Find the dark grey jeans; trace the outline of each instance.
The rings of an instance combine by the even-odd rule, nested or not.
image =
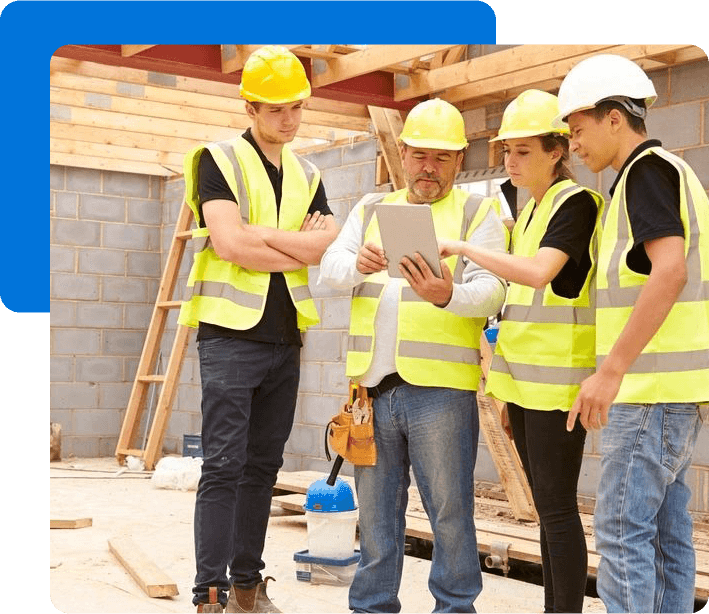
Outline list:
[[[296,345],[282,345],[225,337],[202,339],[198,345],[202,386],[202,435],[203,457],[202,473],[197,492],[194,519],[196,570],[193,603],[207,602],[209,586],[218,586],[220,602],[225,604],[230,583],[248,589],[263,581],[260,572],[265,566],[262,556],[271,503],[272,490],[283,462],[283,451],[293,423],[300,372],[300,348]],[[225,574],[229,566],[229,579]]]

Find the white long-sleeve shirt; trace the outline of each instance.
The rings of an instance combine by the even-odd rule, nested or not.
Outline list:
[[[356,269],[357,256],[362,245],[362,219],[361,210],[368,197],[364,196],[351,211],[338,236],[328,248],[321,260],[318,284],[323,283],[338,289],[351,289],[364,281],[367,276]],[[486,317],[498,314],[504,302],[506,291],[506,282],[464,257],[465,266],[460,284],[454,282],[451,300],[443,309],[464,317]],[[375,319],[375,339],[372,361],[369,368],[358,381],[362,386],[375,387],[385,375],[396,372],[395,358],[400,288],[406,281],[401,278],[390,278],[383,291]],[[506,251],[506,243],[504,227],[495,212],[491,210],[470,236],[469,243],[495,251]]]

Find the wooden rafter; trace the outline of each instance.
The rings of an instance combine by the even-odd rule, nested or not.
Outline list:
[[[398,137],[403,127],[403,121],[399,112],[395,110],[372,106],[368,107],[381,148],[388,172],[395,190],[405,187],[405,183],[402,165],[397,144]]]

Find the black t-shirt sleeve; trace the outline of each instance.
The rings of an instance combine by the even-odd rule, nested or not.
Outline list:
[[[588,246],[594,230],[597,213],[597,207],[595,201],[588,192],[584,190],[568,198],[560,207],[549,222],[545,234],[540,243],[540,247],[552,247],[564,251],[578,266],[588,251]]]
[[[630,167],[626,181],[626,190],[627,208],[635,246],[647,241],[667,236],[684,236],[684,230],[680,215],[679,174],[670,162],[656,155],[646,155]]]
[[[317,189],[309,208],[308,213],[313,213],[317,211],[324,215],[330,215],[332,212],[328,204],[324,186],[321,178]]]
[[[679,173],[670,162],[656,155],[647,155],[636,161],[629,170],[626,182],[626,194],[627,208],[634,244],[627,256],[627,263],[630,269],[641,274],[650,274],[651,264],[644,247],[644,242],[668,236],[684,236],[684,228],[681,221],[679,201],[680,200]]]

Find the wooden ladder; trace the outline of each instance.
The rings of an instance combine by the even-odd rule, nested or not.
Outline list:
[[[163,440],[170,416],[191,329],[178,323],[165,373],[161,375],[155,372],[157,359],[170,310],[180,308],[182,301],[172,299],[186,243],[192,236],[190,228],[193,218],[192,212],[188,205],[183,201],[178,218],[147,333],[117,445],[115,455],[119,463],[124,464],[128,455],[144,460],[145,469],[152,470],[161,455]],[[147,417],[145,428],[149,433],[145,441],[145,446],[142,450],[137,441],[141,422],[146,408],[146,401],[150,385],[161,386],[153,418]]]

